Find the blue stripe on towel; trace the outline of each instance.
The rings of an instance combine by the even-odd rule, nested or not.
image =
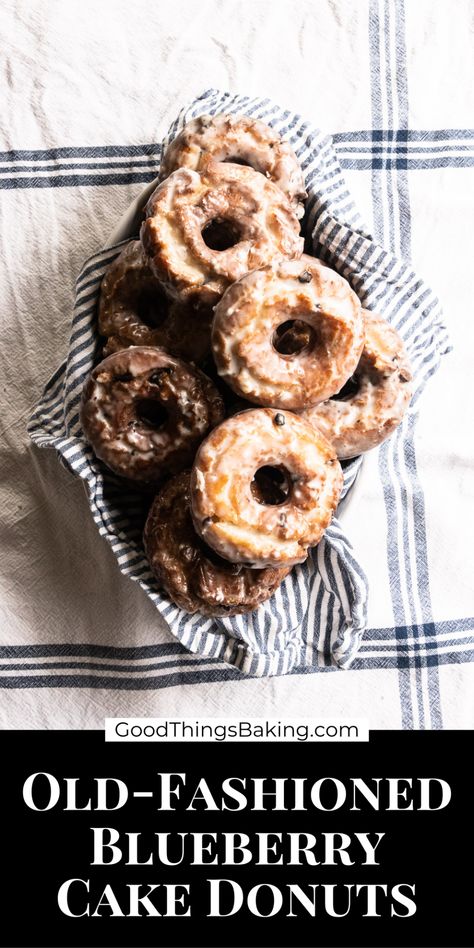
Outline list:
[[[212,655],[205,659],[192,655],[178,643],[136,647],[119,647],[70,644],[56,645],[10,646],[0,647],[0,681],[3,687],[86,687],[91,676],[83,675],[85,683],[76,681],[79,676],[64,675],[68,671],[95,672],[93,687],[114,688],[116,679],[110,676],[104,677],[104,672],[115,671],[120,674],[120,689],[137,689],[136,679],[141,675],[146,682],[145,688],[164,687],[183,682],[182,673],[186,673],[186,683],[205,683],[212,671],[213,680],[230,680],[221,664],[216,665]],[[470,662],[474,660],[474,617],[466,619],[427,623],[422,627],[408,626],[367,630],[352,666],[354,670],[409,669],[417,661],[418,667],[429,670],[447,662]],[[293,673],[305,673],[313,670],[310,661],[303,668],[294,667]],[[323,659],[320,670],[334,670],[334,666],[326,664]],[[158,679],[156,674],[149,678],[150,672],[165,672]],[[318,593],[318,602],[321,607],[322,583]],[[193,674],[190,682],[187,674],[191,669]],[[54,670],[58,674],[52,675],[43,674]],[[12,675],[13,670],[22,674]],[[418,637],[423,632],[423,641]]]
[[[414,410],[405,420],[392,439],[381,447],[379,454],[379,469],[385,497],[387,521],[387,553],[394,617],[396,622],[432,620],[429,584],[423,491],[417,473],[414,440],[414,433],[417,415]],[[372,0],[369,29],[372,58],[372,118],[374,125],[382,124],[384,107],[396,108],[399,127],[397,142],[404,134],[408,141],[408,92],[406,70],[405,27],[405,8],[403,0],[394,7],[388,0]],[[439,683],[435,661],[425,673],[419,658],[408,668],[401,649],[399,665],[399,679],[403,727],[442,727],[439,693]],[[398,174],[395,183],[390,173],[391,166],[386,163],[387,173],[383,176],[374,173],[372,190],[375,217],[379,224],[378,232],[384,225],[384,203],[388,202],[388,219],[399,222],[397,228],[392,227],[388,235],[389,246],[396,253],[410,257],[410,203],[406,173]],[[382,73],[379,52],[379,39],[382,16],[384,21],[386,45],[385,69]],[[411,310],[420,302],[421,284],[411,302]],[[372,170],[378,172],[380,165],[379,159],[372,159]],[[403,319],[405,339],[409,332],[406,314]],[[429,711],[429,720],[425,715],[425,694]],[[390,64],[395,58],[395,75],[391,73]],[[412,695],[413,665],[416,694]],[[416,549],[411,552],[411,535]]]
[[[162,146],[156,142],[139,145],[120,145],[0,152],[0,190],[74,187],[121,186],[152,181],[157,174]],[[474,166],[474,130],[411,130],[402,127],[337,133],[333,137],[333,143],[341,168],[356,171],[398,172],[402,177],[407,170],[423,170],[443,168],[465,168]],[[399,22],[398,43],[397,94],[401,103],[406,91],[406,70],[403,64],[405,60],[402,30]],[[297,152],[307,126],[295,117],[290,121],[282,121],[282,130]],[[378,0],[371,7],[372,64],[376,64],[379,39],[374,29],[378,14]],[[268,121],[277,110],[268,104],[260,109],[260,115]],[[382,117],[378,109],[380,98],[375,104],[373,91],[373,114]],[[391,34],[388,29],[384,43],[391,44]],[[388,95],[387,102],[388,117],[393,99]],[[397,19],[402,20],[403,10],[402,6],[397,12]],[[258,103],[255,99],[249,109],[258,109]]]
[[[98,667],[97,674],[85,673],[20,675],[8,674],[1,675],[1,687],[13,689],[30,688],[79,688],[119,690],[155,690],[178,686],[240,680],[241,676],[237,667],[232,668],[221,663],[215,669],[207,671],[198,664],[196,671],[183,670],[169,671],[162,675],[119,677],[101,674]],[[419,657],[419,667],[425,671],[447,664],[466,664],[474,661],[474,649],[471,637],[470,646],[437,654],[430,653]],[[356,656],[351,667],[354,671],[410,669],[413,664],[413,658],[410,653],[405,656],[395,656],[367,658]],[[331,673],[337,670],[335,665],[320,665],[316,667],[308,663],[289,670],[289,674],[310,674],[315,671]],[[248,677],[259,677],[255,674]]]

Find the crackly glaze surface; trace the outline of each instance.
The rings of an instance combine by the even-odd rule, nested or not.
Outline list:
[[[323,401],[339,390],[357,367],[364,341],[364,324],[360,302],[344,278],[312,257],[304,255],[298,260],[277,259],[267,267],[249,273],[228,289],[216,307],[212,333],[212,344],[215,361],[220,375],[240,396],[254,403],[297,410],[309,407]],[[303,336],[300,328],[305,324],[308,335],[301,352],[279,352],[275,344],[275,335],[280,327],[289,321],[296,321],[299,335]],[[279,344],[285,341],[285,334]]]
[[[159,584],[176,604],[190,613],[198,612],[213,616],[229,616],[251,611],[273,594],[289,571],[289,567],[277,568],[252,569],[226,561],[220,557],[200,539],[194,528],[190,510],[190,473],[182,473],[168,481],[154,500],[147,519],[144,534],[144,546],[151,569]]]
[[[140,240],[129,242],[107,269],[101,285],[98,322],[101,335],[108,337],[103,351],[106,355],[132,345],[161,346],[171,354],[189,361],[200,363],[210,351],[210,332],[213,314],[210,307],[194,307],[190,304],[170,300],[165,293],[163,286],[152,273],[147,263]]]
[[[147,347],[132,347],[109,355],[91,372],[84,389],[81,408],[81,420],[85,436],[97,456],[113,471],[131,481],[151,485],[159,483],[167,476],[183,469],[191,464],[197,447],[212,427],[221,421],[224,414],[222,400],[210,380],[199,370],[169,355],[164,349]]]
[[[169,293],[177,297],[215,304],[229,285],[239,279],[250,270],[265,265],[278,253],[293,259],[300,256],[303,249],[303,238],[299,236],[299,222],[288,200],[276,185],[251,168],[217,162],[208,156],[199,172],[184,167],[175,171],[156,188],[149,200],[146,211],[147,217],[141,228],[141,240],[152,271],[165,284]],[[220,249],[212,249],[204,240],[211,227],[227,228],[231,245]]]
[[[254,567],[290,565],[304,561],[309,547],[316,545],[330,522],[338,501],[342,485],[342,471],[333,449],[325,437],[304,420],[292,413],[265,409],[252,409],[228,418],[211,433],[198,450],[191,476],[191,500],[194,525],[204,541],[226,559]],[[286,478],[289,488],[286,498],[280,504],[260,498],[253,488],[254,474],[262,468],[280,470]]]
[[[306,420],[319,428],[332,442],[339,458],[350,458],[367,451],[381,443],[391,434],[400,423],[408,407],[412,392],[411,380],[412,376],[409,360],[401,337],[381,316],[365,310],[366,335],[364,348],[350,387],[353,391],[343,392],[316,407],[302,413]]]
[[[292,147],[264,122],[249,117],[220,114],[215,116],[201,116],[189,122],[168,147],[163,157],[160,174],[163,179],[181,166],[198,171],[205,155],[210,154],[219,162],[233,162],[249,166],[266,176],[286,194],[298,217],[303,217],[306,195],[303,174]]]

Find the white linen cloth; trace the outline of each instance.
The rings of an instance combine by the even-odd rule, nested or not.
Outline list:
[[[465,727],[473,724],[472,671],[473,621],[469,468],[472,450],[468,444],[472,337],[468,289],[469,210],[467,202],[474,158],[474,133],[469,130],[469,3],[458,2],[455,17],[442,2],[413,4],[374,2],[264,3],[135,3],[132,16],[126,3],[16,3],[2,7],[5,65],[0,168],[4,281],[2,367],[5,406],[2,413],[2,607],[0,666],[0,722],[12,727],[102,726],[106,714],[275,714],[308,713],[367,717],[372,727]],[[392,460],[375,451],[367,459],[342,523],[370,580],[369,630],[361,646],[365,663],[353,670],[262,681],[222,675],[220,666],[202,670],[198,659],[177,655],[174,640],[157,623],[156,613],[139,589],[120,575],[110,551],[95,532],[80,485],[60,468],[53,456],[28,446],[24,424],[47,378],[66,354],[74,282],[83,260],[102,246],[118,219],[154,169],[153,154],[178,106],[200,92],[204,84],[268,95],[332,133],[351,193],[386,248],[406,255],[440,295],[454,348],[424,394],[419,421],[407,444],[406,466],[414,473],[397,496],[384,499],[378,465]]]

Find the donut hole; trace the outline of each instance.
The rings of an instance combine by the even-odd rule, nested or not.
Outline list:
[[[241,240],[241,232],[237,225],[227,219],[215,218],[207,223],[202,232],[202,237],[204,242],[209,249],[216,251],[224,251],[236,245]]]
[[[254,167],[250,162],[244,159],[237,155],[233,155],[223,159],[223,163],[228,163],[235,164],[246,167]]]
[[[358,378],[355,376],[351,376],[346,382],[339,392],[331,396],[331,400],[336,400],[347,401],[351,399],[359,392],[360,386]]]
[[[162,404],[158,400],[152,399],[142,399],[136,403],[135,410],[137,419],[148,427],[150,427],[156,430],[163,428],[168,419],[168,413]]]
[[[265,465],[256,471],[250,486],[252,494],[259,504],[275,506],[283,504],[288,500],[291,489],[291,478],[289,473],[285,467],[281,465],[277,466]]]
[[[162,325],[166,318],[168,310],[168,302],[163,292],[155,288],[144,286],[138,291],[135,303],[135,311],[139,320],[149,328],[155,329]]]
[[[278,326],[273,335],[272,342],[273,347],[279,354],[292,356],[298,355],[315,347],[317,340],[316,332],[309,324],[302,320],[294,319],[296,320],[288,320]]]

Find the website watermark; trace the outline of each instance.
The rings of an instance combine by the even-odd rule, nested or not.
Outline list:
[[[367,720],[318,719],[306,717],[290,718],[231,717],[219,718],[207,718],[175,717],[171,718],[105,718],[105,738],[107,742],[204,742],[208,743],[235,742],[367,742],[369,738],[369,729]]]

